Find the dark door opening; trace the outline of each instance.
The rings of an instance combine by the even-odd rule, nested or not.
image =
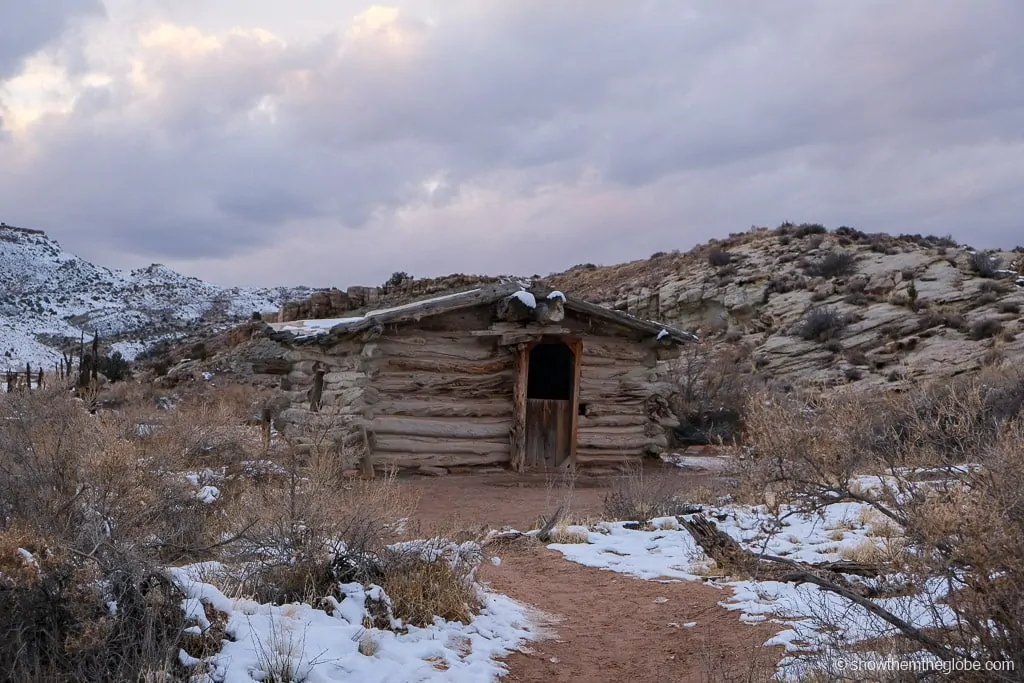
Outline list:
[[[576,381],[576,359],[573,350],[564,342],[536,344],[529,352],[526,397],[526,465],[531,468],[551,469],[563,464],[570,456],[572,451],[575,385]]]
[[[543,343],[533,347],[530,352],[527,394],[527,398],[551,400],[572,400],[573,390],[575,358],[572,350],[565,343]]]

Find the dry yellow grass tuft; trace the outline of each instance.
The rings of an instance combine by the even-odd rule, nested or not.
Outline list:
[[[428,626],[438,617],[450,621],[468,622],[481,606],[481,601],[467,567],[442,560],[429,561],[419,558],[407,558],[385,569],[384,575],[378,582],[390,598],[393,615],[407,624],[423,627]]]

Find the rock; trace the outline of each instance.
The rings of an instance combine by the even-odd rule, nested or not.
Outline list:
[[[415,471],[419,474],[425,476],[431,476],[435,477],[448,475],[448,470],[442,467],[426,466],[421,466]]]
[[[761,376],[796,386],[809,384],[851,390],[878,385],[892,389],[902,376],[939,380],[979,369],[992,341],[970,341],[962,329],[944,326],[943,321],[963,314],[968,324],[985,317],[999,317],[1008,333],[1024,332],[1011,303],[1024,307],[1024,288],[1016,287],[981,308],[972,303],[985,294],[980,289],[984,281],[969,270],[969,255],[964,249],[938,248],[921,239],[828,234],[811,254],[806,239],[784,239],[773,229],[732,235],[714,245],[733,255],[727,275],[708,263],[706,248],[605,268],[580,268],[545,278],[546,285],[592,301],[609,304],[638,317],[664,322],[683,329],[698,331],[715,345],[729,329],[729,344],[749,348]],[[806,341],[794,334],[810,307],[827,306],[854,319],[826,344]],[[856,255],[855,272],[836,277],[808,277],[801,263],[838,249]],[[870,354],[876,365],[859,361],[862,377],[853,380],[845,373],[848,353]],[[1000,339],[1000,351],[1010,362],[1024,354],[1024,340]],[[913,280],[920,309],[910,308],[909,282]],[[1007,265],[1018,255],[1000,253]],[[928,311],[936,307],[953,306],[949,311]],[[859,292],[861,296],[847,300],[847,295]]]

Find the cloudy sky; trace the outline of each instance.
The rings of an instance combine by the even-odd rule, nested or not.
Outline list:
[[[45,230],[74,252],[104,265],[135,268],[155,261],[221,284],[376,285],[397,269],[423,276],[460,272],[541,274],[583,262],[614,263],[785,220],[846,224],[868,231],[950,234],[977,247],[1024,244],[1024,15],[1021,0],[633,0],[412,0],[381,5],[339,0],[0,0],[0,220]]]

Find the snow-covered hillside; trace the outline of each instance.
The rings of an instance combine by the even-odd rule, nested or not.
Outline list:
[[[97,266],[62,250],[59,244],[42,233],[0,224],[0,369],[23,368],[25,363],[51,368],[61,353],[56,347],[64,341],[98,333],[102,340],[116,342],[115,347],[129,358],[153,342],[203,327],[211,329],[223,328],[256,312],[276,311],[284,301],[308,297],[310,288],[221,288],[157,264],[131,271],[119,271]]]

